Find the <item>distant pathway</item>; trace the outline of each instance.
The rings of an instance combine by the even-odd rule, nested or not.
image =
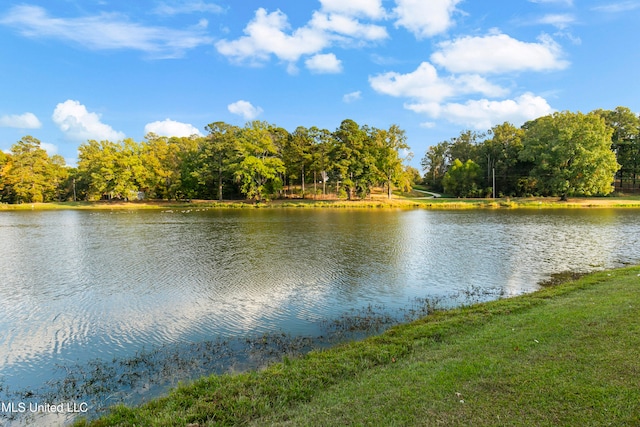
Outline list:
[[[413,190],[413,191],[429,195],[429,197],[420,197],[416,199],[431,199],[438,198],[442,197],[441,194],[436,193],[432,192],[414,189]]]

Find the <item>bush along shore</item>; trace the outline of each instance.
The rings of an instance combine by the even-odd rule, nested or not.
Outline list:
[[[380,335],[291,358],[286,358],[259,371],[211,376],[180,386],[164,397],[134,408],[122,406],[114,407],[108,415],[93,421],[79,420],[75,425],[114,426],[302,425],[507,425],[511,426],[594,425],[640,425],[640,366],[637,360],[637,350],[640,346],[640,266],[589,274],[566,282],[556,280],[535,293],[447,310],[436,310],[417,321],[392,327]]]

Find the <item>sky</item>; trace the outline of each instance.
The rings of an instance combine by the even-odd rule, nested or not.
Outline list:
[[[637,29],[640,21],[640,0],[311,0],[289,1],[263,0],[55,0],[7,0],[0,7],[0,150],[6,151],[26,134],[38,138],[49,154],[61,154],[71,166],[75,164],[78,146],[89,139],[118,141],[128,137],[141,142],[149,131],[164,136],[204,135],[206,124],[221,121],[240,126],[251,120],[266,121],[291,131],[300,126],[336,129],[345,118],[361,124],[386,129],[395,124],[404,130],[413,155],[411,165],[418,166],[428,147],[470,130],[482,132],[506,121],[519,126],[526,121],[558,111],[589,111],[623,106],[640,113],[640,52]]]

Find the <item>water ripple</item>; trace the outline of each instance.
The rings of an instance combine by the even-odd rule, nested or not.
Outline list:
[[[640,262],[640,218],[635,211],[574,211],[560,212],[516,211],[432,212],[426,211],[272,210],[175,212],[32,212],[0,213],[0,293],[0,379],[13,389],[50,380],[59,365],[128,356],[164,345],[284,331],[298,336],[316,332],[321,321],[369,306],[402,307],[414,297],[446,295],[476,286],[508,295],[534,290],[538,282],[559,271],[596,269],[616,266],[620,261]]]

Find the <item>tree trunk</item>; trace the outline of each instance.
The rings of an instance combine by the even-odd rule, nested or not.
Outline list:
[[[222,159],[219,159],[218,170],[218,200],[221,201],[223,200],[223,170]]]
[[[349,185],[349,189],[348,200],[353,200],[353,173],[350,173],[350,177],[351,185]]]

